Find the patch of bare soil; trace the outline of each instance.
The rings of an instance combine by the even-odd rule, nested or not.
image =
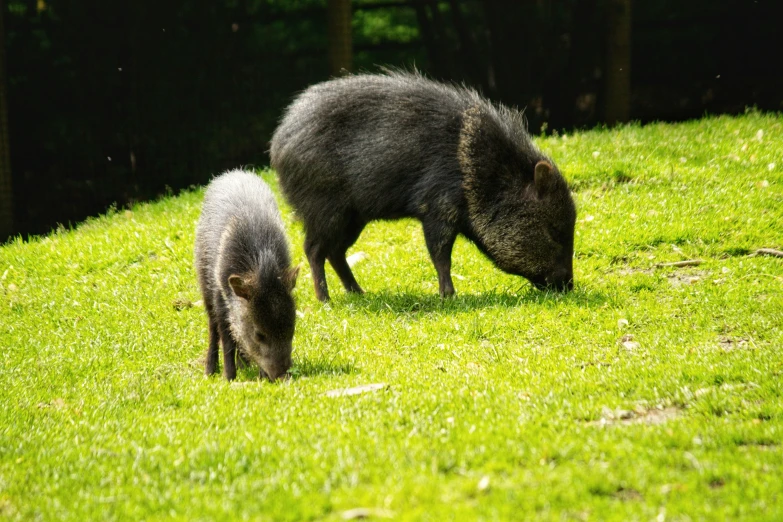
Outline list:
[[[740,338],[733,338],[726,336],[721,336],[718,341],[718,345],[723,351],[730,352],[739,349],[745,349],[750,347],[748,339]]]
[[[642,501],[643,497],[641,493],[633,489],[621,487],[615,492],[612,496],[620,500],[627,501]]]
[[[648,409],[638,405],[634,410],[612,410],[604,408],[601,419],[587,422],[586,425],[591,426],[624,425],[638,424],[659,425],[674,419],[680,416],[681,412],[679,408],[671,406],[665,407],[661,406]]]
[[[635,268],[629,267],[625,267],[616,271],[617,275],[627,276],[635,274],[643,274],[650,275],[654,274],[654,270],[652,269]]]
[[[692,285],[698,283],[706,278],[709,274],[709,272],[703,270],[701,271],[693,271],[686,273],[674,272],[665,276],[671,285],[676,287],[684,285]]]
[[[746,383],[724,383],[719,386],[712,386],[698,389],[692,393],[692,397],[696,398],[713,393],[719,390],[728,391],[735,391],[740,392],[759,388],[759,385],[752,382]]]
[[[767,451],[775,449],[779,446],[773,442],[744,442],[737,445],[742,449],[752,448],[763,451]]]

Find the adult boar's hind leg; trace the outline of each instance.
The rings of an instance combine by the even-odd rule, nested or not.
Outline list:
[[[230,332],[228,324],[221,321],[218,327],[220,333],[220,337],[223,350],[224,373],[227,380],[231,381],[236,378],[236,344]]]
[[[219,351],[219,336],[217,319],[213,317],[214,311],[210,310],[208,313],[209,335],[209,345],[205,359],[205,374],[208,376],[214,374],[217,370]]]
[[[357,282],[346,259],[346,252],[356,241],[361,233],[365,225],[357,216],[353,216],[342,230],[342,234],[336,239],[332,247],[328,256],[328,260],[339,277],[346,291],[354,293],[363,293],[363,291]]]
[[[439,288],[440,297],[448,297],[454,295],[455,291],[453,285],[450,272],[451,266],[451,255],[454,243],[456,239],[457,233],[456,229],[444,222],[432,220],[423,220],[423,227],[426,244],[432,261],[438,274]]]
[[[309,232],[306,232],[306,237],[304,245],[304,250],[309,262],[316,296],[319,301],[325,302],[330,300],[325,273],[325,264],[326,256],[322,245],[319,240],[313,238]]]

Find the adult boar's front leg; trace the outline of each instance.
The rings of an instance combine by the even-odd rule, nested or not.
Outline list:
[[[439,288],[439,293],[442,298],[453,296],[455,292],[452,281],[450,272],[451,266],[451,257],[453,246],[457,236],[457,230],[450,225],[441,221],[433,220],[423,220],[423,228],[426,244],[432,261],[438,274]]]

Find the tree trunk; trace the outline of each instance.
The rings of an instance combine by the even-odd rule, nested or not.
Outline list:
[[[328,48],[330,73],[335,76],[352,70],[352,21],[351,0],[328,0],[327,4],[328,30]]]
[[[439,72],[441,64],[439,57],[439,52],[432,24],[427,14],[424,3],[417,2],[413,4],[415,11],[419,28],[426,48],[430,69],[436,78],[442,76]]]
[[[5,12],[5,0],[0,0],[0,242],[6,241],[14,231],[13,198],[11,174],[10,152],[8,134],[8,109],[6,85],[4,16]]]
[[[630,115],[631,87],[630,83],[631,63],[631,6],[632,0],[609,0],[607,7],[607,39],[605,105],[605,119],[608,124],[627,122]]]
[[[553,130],[567,129],[572,126],[585,125],[584,112],[590,112],[588,101],[587,107],[581,111],[577,109],[577,99],[580,95],[588,97],[592,94],[589,83],[586,79],[589,75],[589,71],[599,65],[604,56],[601,52],[603,40],[601,36],[596,37],[595,27],[602,21],[599,9],[600,0],[579,0],[572,9],[568,25],[558,30],[558,34],[563,33],[569,37],[566,46],[567,55],[561,69],[548,76],[544,92],[549,101],[550,113],[549,128]]]
[[[460,8],[460,3],[456,0],[449,0],[449,5],[454,27],[457,34],[459,45],[459,53],[461,61],[461,69],[464,75],[473,83],[481,86],[484,91],[489,90],[489,76],[483,66],[484,61],[478,55],[475,43],[464,17]],[[494,85],[494,76],[492,81]]]

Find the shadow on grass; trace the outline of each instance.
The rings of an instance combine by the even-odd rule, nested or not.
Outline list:
[[[304,359],[298,358],[294,350],[294,363],[289,372],[290,378],[294,380],[304,377],[327,376],[333,376],[357,373],[356,369],[349,363],[324,359]],[[259,369],[256,365],[238,363],[236,382],[256,381],[261,380]]]
[[[325,376],[335,375],[353,374],[358,372],[353,365],[345,362],[323,359],[297,359],[295,355],[294,360],[294,364],[292,368],[289,372],[293,379],[304,377]]]
[[[391,312],[397,314],[435,313],[440,314],[452,314],[487,308],[511,308],[519,306],[535,305],[550,308],[561,306],[574,306],[588,308],[599,308],[611,299],[600,291],[578,287],[574,290],[566,294],[554,292],[543,292],[531,288],[518,294],[492,291],[479,294],[458,293],[452,297],[444,299],[435,294],[412,292],[395,292],[384,290],[362,294],[344,294],[332,301],[335,306],[354,306],[375,313]]]

